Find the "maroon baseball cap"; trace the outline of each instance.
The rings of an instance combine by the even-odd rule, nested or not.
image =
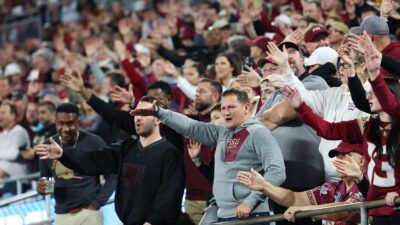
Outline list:
[[[364,155],[363,148],[363,144],[351,144],[342,141],[337,147],[337,148],[330,150],[328,154],[331,159],[341,153],[343,154],[353,152],[360,153],[358,154]]]
[[[328,35],[329,37],[329,33],[328,30],[324,27],[319,25],[314,27],[313,27],[308,30],[305,34],[304,39],[305,42],[315,42],[327,37]]]
[[[247,39],[247,41],[248,45],[253,46],[255,46],[261,49],[263,50],[261,51],[265,51],[264,52],[268,50],[267,45],[270,42],[272,42],[272,40],[265,36],[261,36],[253,40],[249,39]]]
[[[274,61],[273,60],[271,57],[267,57],[265,58],[264,58],[258,61],[257,64],[258,67],[263,67],[266,63],[270,63],[276,65],[278,64]]]

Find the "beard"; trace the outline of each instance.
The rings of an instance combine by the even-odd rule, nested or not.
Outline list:
[[[210,104],[209,103],[201,102],[197,102],[199,103],[195,103],[194,108],[195,106],[196,111],[200,112],[206,110],[204,109],[208,109],[210,106]]]
[[[147,137],[149,137],[152,133],[153,135],[153,127],[151,126],[145,126],[147,127],[143,127],[141,130],[137,130],[136,128],[136,132],[138,136]]]
[[[290,63],[290,67],[294,74],[297,75],[298,71],[297,65],[294,63]]]

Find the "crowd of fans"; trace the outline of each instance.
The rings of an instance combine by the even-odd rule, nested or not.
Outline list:
[[[384,98],[376,93],[376,87],[386,88],[385,81],[391,89],[384,94],[393,93],[397,98],[400,52],[400,4],[396,1],[337,0],[163,0],[107,1],[97,0],[11,1],[3,0],[0,6],[3,24],[10,15],[18,16],[29,10],[37,10],[43,28],[40,39],[29,34],[23,40],[3,42],[0,53],[0,180],[21,176],[40,171],[34,147],[59,132],[56,122],[56,107],[62,103],[78,104],[80,109],[79,129],[99,135],[107,144],[122,140],[135,134],[135,126],[127,123],[126,119],[142,97],[147,95],[157,98],[160,107],[185,115],[199,121],[227,126],[236,118],[223,115],[219,102],[225,90],[237,89],[247,94],[250,114],[270,130],[282,153],[286,174],[286,180],[265,181],[257,172],[269,172],[266,167],[257,171],[242,171],[236,181],[271,198],[274,214],[283,213],[291,221],[297,209],[286,207],[348,201],[339,196],[328,200],[315,197],[335,187],[324,182],[344,182],[351,187],[353,179],[359,183],[369,185],[369,193],[360,187],[362,194],[348,200],[355,201],[383,199],[391,192],[388,202],[392,204],[400,181],[398,166],[398,129],[395,109],[387,109]],[[207,224],[202,214],[217,216],[218,205],[212,199],[214,172],[204,168],[213,166],[215,146],[207,146],[181,136],[171,127],[161,127],[161,135],[167,138],[184,156],[186,197],[185,208],[191,220],[197,224]],[[393,210],[372,210],[373,224],[390,224],[374,218],[389,216],[395,221],[399,221],[399,211]],[[335,224],[353,224],[357,222],[357,215],[339,215],[321,218],[328,220],[340,220]],[[235,217],[246,218],[257,205],[247,206],[249,210],[241,204],[236,210]],[[15,183],[6,183],[0,187],[0,196],[16,193]],[[285,190],[290,190],[303,196],[285,201],[276,194],[289,195]],[[370,140],[377,148],[376,155],[365,155],[370,149],[362,151]],[[359,154],[351,160],[341,156],[351,152]],[[361,168],[349,163],[356,161],[363,156]],[[296,223],[311,224],[311,219]],[[378,97],[379,103],[373,102],[375,93]],[[27,27],[25,33],[36,34]],[[383,111],[376,108],[378,103],[382,104]],[[375,164],[380,168],[376,175]],[[343,194],[349,193],[345,186]],[[23,189],[30,188],[27,182]]]

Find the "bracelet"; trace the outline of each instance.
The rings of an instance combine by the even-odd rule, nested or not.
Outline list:
[[[192,161],[195,165],[196,164],[200,162],[201,160],[199,156],[194,158],[193,157]]]

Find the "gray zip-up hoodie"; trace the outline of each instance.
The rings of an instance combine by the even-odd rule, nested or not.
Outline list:
[[[260,192],[251,190],[238,182],[236,176],[239,171],[248,171],[252,168],[264,175],[265,180],[273,184],[278,186],[283,183],[286,177],[284,164],[282,154],[276,141],[269,130],[256,120],[250,119],[233,130],[230,130],[225,127],[197,121],[180,114],[165,109],[159,108],[158,115],[162,123],[170,127],[187,138],[190,138],[208,146],[216,146],[213,191],[214,196],[219,207],[218,213],[218,217],[223,218],[235,217],[235,211],[236,207],[243,203],[247,204],[252,210],[252,212],[265,212],[269,211],[268,205],[264,195]]]

